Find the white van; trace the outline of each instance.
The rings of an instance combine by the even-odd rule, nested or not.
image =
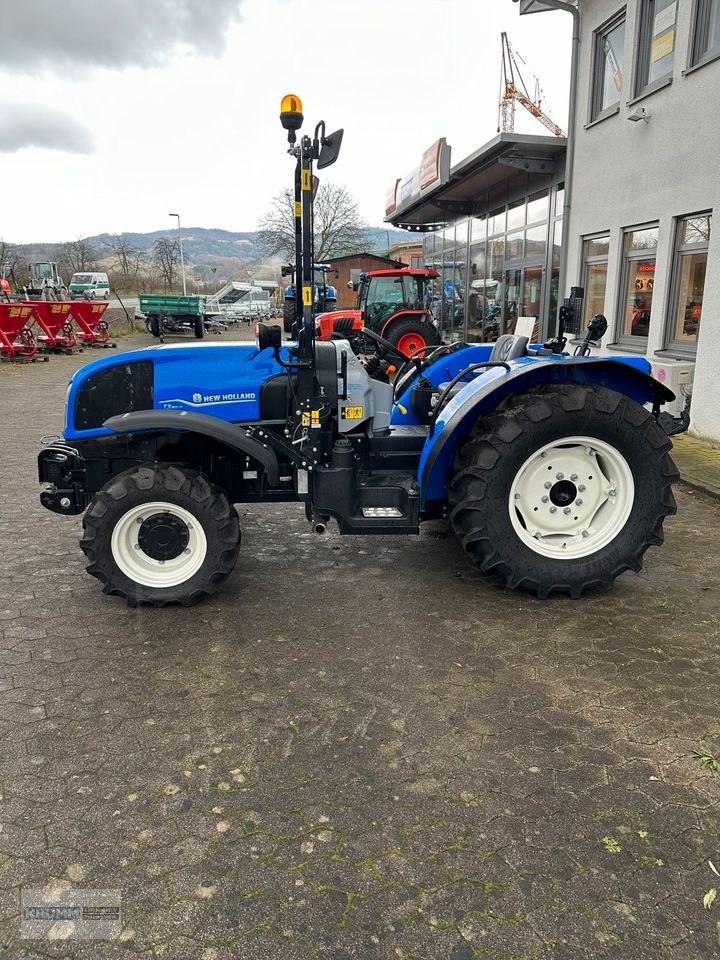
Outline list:
[[[70,299],[110,299],[110,288],[107,272],[81,272],[73,274],[68,289]]]

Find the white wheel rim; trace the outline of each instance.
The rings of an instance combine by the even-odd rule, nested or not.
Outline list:
[[[558,439],[538,449],[520,466],[511,488],[508,505],[512,526],[522,542],[537,554],[552,559],[571,560],[589,556],[607,546],[623,529],[632,510],[635,494],[633,475],[628,463],[615,447],[599,439],[585,436],[571,436]],[[573,488],[576,494],[569,499]]]
[[[169,502],[153,501],[134,507],[122,516],[114,527],[111,538],[111,549],[114,560],[121,572],[135,583],[148,587],[163,588],[175,587],[191,579],[202,566],[207,554],[207,540],[203,527],[194,515],[184,508]],[[176,557],[165,561],[154,559],[143,550],[138,541],[138,536],[142,523],[157,514],[169,514],[183,522],[187,528],[187,547]]]

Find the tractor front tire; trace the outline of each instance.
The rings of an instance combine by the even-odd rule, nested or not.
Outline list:
[[[442,341],[436,328],[431,324],[410,316],[393,321],[382,333],[383,337],[395,346],[407,356],[411,356],[414,352],[426,346],[440,345]]]
[[[500,576],[509,589],[524,588],[542,599],[555,592],[576,598],[595,586],[609,587],[625,570],[639,571],[647,547],[663,542],[663,520],[677,511],[671,487],[679,475],[668,453],[672,444],[646,409],[619,393],[600,387],[571,384],[559,386],[542,386],[507,400],[490,415],[478,420],[471,435],[456,453],[449,493],[451,523],[468,555],[484,570]]]
[[[189,606],[215,592],[234,569],[240,545],[240,533],[237,513],[222,490],[197,471],[171,465],[148,464],[120,473],[97,493],[83,517],[83,534],[80,545],[88,560],[87,571],[102,582],[104,593],[124,598],[131,607],[142,605],[161,607],[177,604]]]

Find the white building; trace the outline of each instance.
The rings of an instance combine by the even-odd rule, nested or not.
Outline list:
[[[603,312],[610,323],[602,352],[638,352],[664,364],[669,381],[682,363],[694,377],[690,431],[720,442],[720,224],[714,213],[720,205],[720,121],[720,0],[519,0],[522,15],[559,9],[571,11],[575,21],[576,83],[572,95],[564,218],[565,270],[560,273],[565,295],[576,283],[585,287],[585,316]]]

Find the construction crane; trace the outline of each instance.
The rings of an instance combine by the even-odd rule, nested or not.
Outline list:
[[[512,50],[506,32],[502,32],[501,37],[502,48],[501,91],[499,107],[498,132],[514,132],[516,102],[519,103],[557,137],[566,137],[566,133],[542,110],[541,90],[539,80],[535,77],[534,97],[530,96],[518,64],[516,57]]]

